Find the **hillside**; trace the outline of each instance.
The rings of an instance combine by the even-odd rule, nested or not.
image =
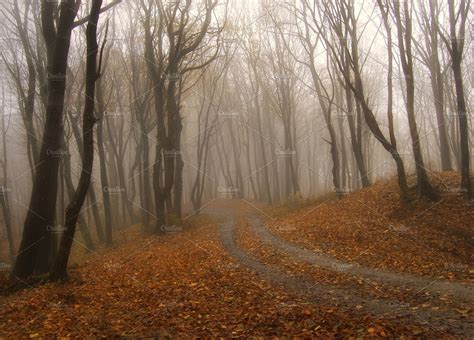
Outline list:
[[[347,195],[340,200],[321,200],[300,209],[268,221],[267,225],[275,234],[314,250],[330,254],[340,259],[373,267],[390,269],[450,280],[463,280],[473,283],[474,277],[474,203],[464,201],[458,192],[459,176],[455,173],[437,173],[432,175],[432,179],[441,195],[441,199],[437,202],[421,201],[416,200],[405,204],[400,202],[395,180],[383,181],[376,183],[370,187]],[[269,212],[279,215],[278,209]]]
[[[9,284],[4,271],[0,301],[0,337],[89,337],[93,336],[204,337],[300,336],[305,337],[376,337],[441,338],[468,337],[474,334],[472,312],[474,297],[472,282],[472,256],[473,208],[449,190],[457,180],[456,175],[444,174],[437,177],[437,186],[447,188],[440,203],[414,202],[404,205],[399,203],[394,183],[390,181],[377,183],[371,187],[348,195],[340,200],[324,200],[310,203],[293,211],[288,207],[271,208],[248,200],[221,200],[213,202],[198,216],[188,220],[181,231],[164,236],[143,235],[138,225],[124,232],[113,248],[103,248],[87,253],[75,247],[75,264],[70,269],[70,279],[67,283],[29,282],[19,291],[7,290]]]

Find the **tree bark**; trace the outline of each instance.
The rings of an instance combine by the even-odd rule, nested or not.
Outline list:
[[[22,239],[17,258],[11,274],[21,279],[26,278],[34,272],[39,273],[45,273],[49,271],[51,262],[50,256],[51,252],[51,227],[54,223],[58,179],[59,157],[61,153],[61,140],[63,133],[63,112],[66,81],[67,57],[68,57],[74,18],[76,17],[78,4],[73,0],[61,1],[59,12],[59,18],[57,29],[54,24],[54,3],[46,0],[42,0],[42,27],[48,53],[48,96],[46,114],[46,118],[39,159],[35,174],[31,198],[24,226]]]
[[[8,164],[7,141],[7,128],[5,125],[5,94],[3,86],[2,89],[2,132],[2,138],[3,158],[1,162],[3,173],[3,181],[1,190],[0,194],[3,214],[5,226],[8,242],[9,248],[9,253],[10,259],[13,263],[15,255],[15,249],[13,232],[12,227],[12,220],[10,204],[8,195],[9,191],[8,184]]]
[[[77,189],[71,202],[66,211],[65,231],[62,238],[56,260],[51,275],[55,279],[62,279],[66,278],[67,272],[67,265],[75,233],[76,223],[88,191],[93,168],[94,150],[93,130],[96,120],[94,115],[95,101],[95,85],[99,75],[99,71],[97,65],[98,46],[97,41],[97,28],[102,0],[93,0],[86,33],[87,41],[86,87],[84,111],[83,116],[83,145],[82,170]]]
[[[70,156],[69,153],[63,157],[63,171],[62,176],[63,176],[68,195],[68,199],[71,201],[73,200],[75,192],[72,176]],[[85,220],[83,214],[80,214],[78,218],[78,225],[84,240],[85,246],[88,250],[92,250],[95,248],[89,229]],[[63,150],[68,150],[65,139],[63,137]],[[63,219],[65,220],[61,219],[61,223],[65,222],[66,218]]]
[[[104,110],[105,112],[102,90],[100,78],[97,83],[97,94],[98,106],[99,120],[97,124],[96,134],[97,140],[99,158],[100,168],[101,188],[103,201],[105,220],[105,242],[107,245],[111,245],[113,241],[112,221],[110,197],[109,188],[109,181],[107,171],[106,155],[104,145],[103,128]]]
[[[415,114],[415,84],[413,68],[412,45],[412,20],[409,11],[408,5],[405,1],[403,8],[404,10],[403,19],[400,8],[401,4],[397,3],[394,4],[395,16],[397,24],[398,38],[398,42],[401,58],[402,68],[404,73],[406,86],[406,105],[409,127],[411,138],[417,176],[417,189],[419,197],[426,197],[433,200],[437,200],[438,196],[435,190],[430,183],[426,169],[424,164]]]
[[[460,166],[461,178],[460,189],[465,199],[472,199],[472,189],[470,175],[469,129],[467,115],[467,108],[464,91],[462,68],[463,51],[465,43],[464,41],[466,21],[470,8],[471,0],[461,0],[459,11],[455,11],[455,6],[454,2],[448,2],[450,27],[450,41],[443,36],[451,56],[456,92],[456,101],[457,115],[459,126],[459,138]],[[458,31],[456,27],[456,21],[461,20]]]

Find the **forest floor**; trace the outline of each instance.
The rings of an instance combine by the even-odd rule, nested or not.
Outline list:
[[[74,263],[70,269],[70,281],[64,284],[47,283],[0,296],[0,338],[60,336],[80,337],[93,336],[124,336],[165,337],[186,336],[209,337],[290,336],[344,337],[474,338],[474,321],[472,307],[474,303],[474,207],[463,201],[456,191],[457,177],[453,174],[442,174],[433,178],[443,197],[436,203],[425,202],[399,203],[396,187],[392,181],[382,182],[338,200],[330,199],[272,208],[244,200],[220,200],[212,202],[200,215],[187,220],[182,230],[163,236],[142,235],[139,225],[128,229],[113,248],[96,250],[83,255],[76,246]]]

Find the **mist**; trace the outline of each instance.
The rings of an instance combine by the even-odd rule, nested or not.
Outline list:
[[[328,337],[375,336],[472,336],[472,318],[473,222],[472,146],[474,139],[471,111],[474,82],[474,31],[471,0],[371,0],[177,0],[4,0],[0,5],[1,158],[0,297],[6,307],[0,319],[16,319],[0,327],[0,337],[94,336],[211,337],[289,336]],[[91,306],[76,330],[67,321],[74,311],[61,308],[83,279],[88,297],[113,289],[113,282],[133,278],[137,290],[107,300],[100,325],[89,317],[97,306]],[[27,327],[18,327],[34,308],[12,300],[26,301],[45,286],[46,292],[37,301],[58,324],[52,327],[41,315]],[[162,285],[149,289],[148,275],[157,275]],[[191,284],[185,295],[174,283]],[[421,301],[418,291],[430,291],[427,302]],[[249,316],[235,321],[237,310],[244,310]],[[136,269],[129,268],[127,254],[131,254]],[[280,302],[274,299],[280,289],[286,293]],[[248,290],[248,297],[236,297],[238,290]],[[402,325],[386,315],[401,315]],[[126,307],[119,300],[135,301]]]

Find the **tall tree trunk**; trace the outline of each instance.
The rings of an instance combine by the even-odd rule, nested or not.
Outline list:
[[[255,110],[256,114],[257,124],[259,139],[259,143],[260,151],[262,159],[264,166],[263,171],[265,190],[267,203],[272,206],[273,202],[271,192],[270,179],[266,153],[262,126],[261,119],[261,113],[259,97],[260,88],[258,79],[256,79],[256,87],[254,91],[257,95],[255,97]],[[256,67],[254,68],[255,75],[257,73]]]
[[[183,171],[184,163],[182,158],[181,145],[181,135],[183,126],[182,126],[181,118],[177,121],[176,132],[175,148],[177,151],[176,156],[175,173],[174,190],[173,188],[174,196],[173,210],[177,218],[181,219],[182,215],[183,178]]]
[[[345,136],[344,131],[343,120],[342,119],[338,119],[339,140],[339,144],[341,151],[340,175],[340,183],[341,187],[345,190],[349,189],[347,184],[350,179],[347,178],[348,169],[348,165],[347,154],[345,146]]]
[[[105,242],[105,238],[99,211],[97,204],[98,202],[93,184],[92,180],[89,187],[88,195],[90,199],[91,203],[91,206],[94,222],[96,229],[97,236],[100,242],[103,243]]]
[[[4,220],[7,236],[9,248],[9,253],[10,259],[13,263],[15,254],[15,248],[11,220],[11,212],[8,197],[8,188],[4,185],[1,189],[0,196],[1,194],[1,201]]]
[[[5,95],[3,85],[2,87],[2,119],[2,138],[3,158],[1,162],[2,169],[3,173],[3,180],[2,187],[0,191],[2,208],[4,220],[8,242],[9,248],[9,253],[10,259],[13,263],[15,255],[15,249],[13,232],[12,227],[12,221],[10,205],[8,194],[9,194],[8,181],[8,169],[7,136],[7,128],[5,125]]]
[[[75,190],[72,178],[70,155],[66,154],[63,158],[63,173],[61,174],[64,180],[68,196],[69,201],[73,200]],[[89,250],[93,250],[95,247],[86,221],[84,218],[83,214],[80,214],[78,220],[79,228],[84,239],[85,247]],[[68,150],[65,140],[63,136],[63,150]],[[64,217],[64,221],[62,218],[60,223],[66,222]]]
[[[461,162],[461,184],[460,186],[464,196],[469,200],[472,196],[472,190],[470,176],[470,164],[469,141],[469,132],[467,116],[467,108],[464,95],[464,89],[461,65],[461,59],[457,54],[453,61],[452,66],[455,79],[456,92],[457,96],[457,107],[459,127],[459,131]]]
[[[106,126],[108,134],[109,139],[109,143],[112,153],[112,157],[115,164],[114,169],[116,170],[118,182],[117,183],[118,193],[120,197],[121,205],[120,211],[122,216],[122,221],[121,221],[124,226],[128,225],[133,219],[133,210],[130,201],[128,197],[128,191],[124,167],[124,155],[120,146],[121,144],[122,135],[119,132],[118,141],[114,141],[114,136],[112,133],[112,128],[108,119],[106,119]],[[123,124],[121,128],[123,134]]]
[[[327,91],[324,97],[322,84],[320,76],[318,74],[314,64],[310,64],[310,69],[314,86],[322,112],[323,117],[327,127],[330,139],[331,140],[327,141],[330,146],[330,151],[332,162],[332,178],[335,192],[337,193],[338,197],[341,197],[343,193],[341,188],[340,175],[341,174],[340,167],[340,163],[338,147],[337,142],[337,136],[332,122],[331,113],[332,102],[333,98],[326,98],[329,97]],[[310,56],[313,56],[312,52]],[[328,103],[325,103],[327,99]]]
[[[353,62],[351,63],[354,76],[354,82],[343,73],[345,79],[346,85],[350,87],[358,104],[358,110],[361,110],[367,126],[374,136],[381,144],[385,150],[389,152],[395,161],[397,169],[397,177],[400,190],[400,197],[402,201],[408,200],[408,186],[403,161],[395,145],[388,141],[381,130],[373,112],[369,106],[366,98],[362,78],[359,57],[358,45],[356,42],[358,41],[357,28],[355,22],[355,17],[352,9],[349,10],[347,21],[352,23],[353,27],[349,31],[352,45],[345,50],[350,53]],[[361,125],[358,121],[358,137],[359,143],[362,143]]]
[[[107,171],[107,165],[103,134],[103,126],[104,112],[105,112],[101,82],[100,78],[97,82],[97,95],[99,119],[97,125],[96,133],[98,149],[100,168],[101,187],[105,219],[105,242],[107,245],[111,245],[113,241],[112,223],[111,206],[109,188],[109,181]]]
[[[242,173],[240,158],[240,148],[238,148],[238,144],[235,136],[234,129],[232,122],[232,120],[228,120],[229,126],[229,130],[231,139],[231,143],[233,151],[234,160],[234,164],[236,171],[236,180],[237,188],[232,188],[238,190],[237,194],[237,198],[239,198],[239,199],[244,197],[244,189]],[[266,167],[266,164],[264,164],[264,167]]]
[[[460,166],[461,178],[460,189],[466,199],[472,198],[472,189],[470,175],[469,130],[467,116],[467,107],[465,99],[463,79],[462,68],[463,52],[465,43],[464,39],[466,28],[466,21],[470,8],[471,0],[461,0],[459,11],[456,11],[454,2],[448,2],[450,27],[450,41],[444,38],[451,55],[456,92],[456,96],[457,116],[459,124],[459,140],[460,158],[461,162]],[[456,28],[456,22],[460,19],[459,29]]]
[[[141,173],[143,188],[142,186],[143,192],[143,219],[144,229],[149,232],[150,226],[151,202],[151,196],[150,187],[151,189],[150,175],[149,152],[150,152],[148,138],[148,134],[142,136],[143,151],[142,149],[142,169]],[[142,126],[142,131],[148,131],[143,129],[143,124]]]
[[[58,154],[61,154],[61,140],[63,133],[63,111],[66,82],[67,59],[69,52],[71,34],[79,3],[73,0],[62,1],[60,5],[57,29],[54,24],[55,3],[48,1],[42,0],[42,28],[48,51],[48,100],[46,112],[46,118],[39,159],[35,174],[31,198],[24,226],[22,239],[17,258],[11,274],[21,279],[30,276],[33,272],[42,273],[48,272],[50,268],[51,240],[51,227],[54,223],[57,189],[59,161]]]
[[[280,182],[280,178],[278,166],[278,161],[276,153],[277,152],[275,143],[271,143],[270,147],[271,149],[270,153],[272,158],[273,172],[273,203],[277,204],[281,202]],[[271,140],[275,140],[275,127],[270,125],[269,127],[268,125],[268,130],[269,136]]]
[[[167,219],[166,218],[165,208],[166,196],[161,186],[162,164],[163,163],[162,158],[162,149],[158,142],[155,149],[155,162],[153,165],[153,183],[155,199],[155,219],[156,217],[154,232],[163,234]]]
[[[436,71],[431,73],[431,77],[432,89],[437,121],[438,134],[440,150],[441,167],[442,171],[448,171],[452,170],[451,154],[448,139],[444,109],[444,85],[440,69],[439,61],[437,56],[437,52],[434,52],[435,57],[434,58],[432,67],[434,67]]]
[[[67,274],[67,265],[75,233],[76,223],[88,191],[93,168],[94,150],[93,130],[96,119],[94,115],[95,99],[95,84],[98,78],[97,57],[98,53],[97,34],[97,28],[102,0],[93,0],[87,28],[86,30],[87,42],[86,86],[85,100],[83,122],[83,145],[82,170],[77,189],[71,202],[66,211],[65,231],[62,238],[56,260],[51,275],[54,279],[64,279]]]
[[[354,106],[353,96],[349,87],[345,85],[345,93],[347,109],[347,117],[349,128],[352,149],[359,173],[360,177],[360,181],[363,187],[368,187],[370,184],[366,168],[360,140],[358,139],[358,135],[356,131],[355,121],[356,117],[355,113]],[[349,71],[347,63],[350,61],[346,58],[346,63],[345,68]]]
[[[36,133],[33,120],[34,115],[36,92],[36,85],[37,75],[33,53],[29,39],[28,26],[26,22],[22,22],[22,18],[20,12],[18,4],[18,0],[13,1],[13,9],[12,13],[14,18],[27,65],[28,85],[25,97],[25,91],[20,91],[22,86],[20,76],[17,74],[17,88],[19,96],[21,100],[19,104],[26,132],[27,145],[29,145],[28,152],[31,160],[30,165],[32,165],[32,174],[34,179],[35,166],[38,162],[39,154],[40,153],[39,140]],[[26,10],[24,15],[25,21],[29,13],[30,5],[26,3]]]
[[[406,105],[409,127],[411,138],[417,176],[417,188],[419,197],[426,197],[434,200],[438,198],[437,194],[429,181],[427,172],[424,164],[415,114],[415,84],[413,68],[412,45],[412,20],[409,12],[408,5],[405,1],[403,5],[404,9],[404,18],[402,19],[400,8],[400,4],[395,4],[395,15],[397,24],[398,38],[398,43],[401,57],[402,67],[404,73],[406,86]]]
[[[91,182],[88,191],[88,195],[91,202],[91,207],[97,234],[98,238],[101,243],[105,242],[99,211],[96,203],[97,201],[95,192],[94,187]],[[80,130],[78,123],[78,119],[69,113],[68,115],[71,121],[71,126],[73,133],[81,158],[83,157],[83,145],[82,138]],[[68,187],[68,192],[70,196],[71,200],[74,193],[74,185]],[[70,177],[71,175],[70,164],[69,165],[69,170],[65,173]],[[63,145],[66,146],[66,141],[63,141]],[[61,219],[62,222],[65,219]],[[70,161],[68,156],[69,164]]]

